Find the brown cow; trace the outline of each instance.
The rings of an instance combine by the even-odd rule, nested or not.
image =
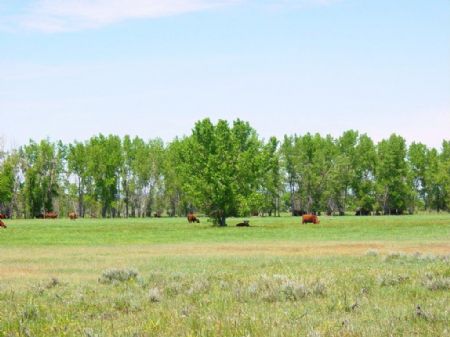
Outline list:
[[[193,213],[189,213],[187,216],[188,222],[190,223],[197,222],[195,223],[200,223],[200,221]]]
[[[6,224],[1,220],[0,221],[0,228],[7,228]]]
[[[9,217],[5,214],[0,213],[0,219],[6,219]]]
[[[70,212],[68,215],[71,220],[73,220],[77,219],[77,214],[74,212]]]
[[[153,216],[156,218],[160,218],[161,216],[161,212],[154,212]]]
[[[317,224],[320,223],[319,218],[318,219],[317,215],[311,214],[304,214],[302,217],[302,224],[309,223]]]
[[[44,218],[55,219],[59,216],[58,215],[56,212],[52,211],[44,213]]]

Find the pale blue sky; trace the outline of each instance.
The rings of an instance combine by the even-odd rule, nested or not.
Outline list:
[[[231,120],[239,118],[249,121],[262,137],[311,132],[339,136],[344,130],[353,129],[368,133],[376,142],[396,131],[410,142],[416,140],[439,148],[443,138],[450,139],[450,0],[370,0],[259,0],[2,0],[0,4],[0,133],[8,147],[22,145],[30,139],[83,140],[97,133],[138,135],[144,139],[160,137],[167,141],[190,132],[195,121],[205,117]]]

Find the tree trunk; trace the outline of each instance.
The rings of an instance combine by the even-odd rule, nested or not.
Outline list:
[[[226,218],[225,216],[221,216],[220,218],[219,216],[218,222],[220,227],[222,227],[227,226],[226,222]]]

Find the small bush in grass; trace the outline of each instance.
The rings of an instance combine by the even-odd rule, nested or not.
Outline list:
[[[208,281],[206,280],[202,280],[202,279],[194,282],[188,291],[187,290],[188,295],[193,295],[195,294],[208,292],[210,288],[210,285]]]
[[[183,289],[183,286],[181,282],[173,281],[166,287],[165,288],[165,293],[169,295],[177,295],[181,293]]]
[[[100,337],[100,335],[94,332],[94,330],[90,328],[85,328],[84,331],[84,336],[87,337]]]
[[[120,296],[114,299],[113,306],[116,310],[128,313],[128,312],[133,311],[138,311],[140,307],[139,303],[133,298],[132,294],[121,294]]]
[[[287,300],[298,300],[307,296],[308,295],[308,291],[306,287],[304,285],[291,280],[288,280],[281,285],[281,291]]]
[[[371,256],[374,257],[378,256],[379,253],[378,250],[374,249],[369,249],[366,253],[365,255],[367,256]]]
[[[401,284],[405,282],[409,279],[409,277],[404,275],[394,275],[391,273],[387,273],[389,274],[382,275],[378,277],[378,282],[380,286],[393,286]]]
[[[440,276],[439,276],[428,274],[424,280],[422,281],[422,285],[428,289],[433,291],[440,290],[450,290],[450,277]]]
[[[39,314],[39,310],[37,306],[33,303],[29,303],[23,308],[22,313],[22,315],[21,315],[24,320],[34,320],[38,318]]]
[[[138,271],[134,269],[108,269],[103,272],[101,277],[99,278],[99,282],[105,284],[117,282],[127,282],[125,281],[135,280],[138,276]]]
[[[155,287],[156,288],[151,288],[148,293],[148,297],[150,301],[154,303],[159,302],[162,300],[162,295],[159,289]]]
[[[46,288],[49,289],[53,288],[61,284],[59,280],[57,278],[53,277],[46,285]]]
[[[404,256],[404,255],[398,252],[392,252],[385,256],[384,261],[387,262],[388,262],[399,259]]]
[[[318,280],[313,286],[312,293],[317,296],[324,296],[326,293],[327,288],[326,285],[322,281]]]

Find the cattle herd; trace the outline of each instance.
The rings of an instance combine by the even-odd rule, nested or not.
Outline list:
[[[302,224],[308,223],[319,224],[320,222],[318,216],[314,214],[302,214]],[[53,211],[41,213],[35,217],[41,219],[56,219],[59,215]],[[188,223],[200,223],[199,219],[194,213],[190,212],[187,216]],[[8,218],[8,216],[4,214],[0,213],[0,228],[7,228],[6,224],[1,220]],[[72,220],[78,219],[77,212],[69,212],[68,217]],[[236,226],[241,227],[249,227],[249,222],[248,220],[237,224]],[[155,213],[155,217],[161,217],[161,213]]]

